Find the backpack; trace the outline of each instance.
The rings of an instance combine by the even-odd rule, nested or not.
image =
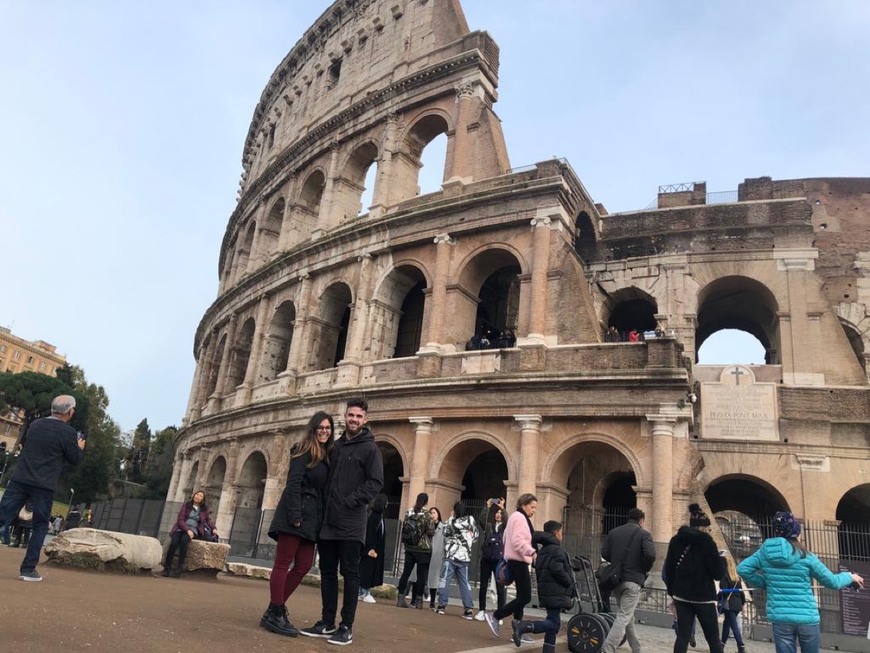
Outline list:
[[[484,559],[491,561],[498,561],[503,555],[502,531],[496,531],[494,527],[482,545],[481,550],[481,554]]]
[[[410,513],[403,522],[401,533],[401,540],[404,545],[415,547],[419,545],[422,538],[422,533],[424,526],[424,520],[418,519],[419,515],[414,513]]]

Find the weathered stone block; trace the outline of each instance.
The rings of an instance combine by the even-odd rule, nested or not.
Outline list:
[[[210,575],[215,576],[225,569],[230,548],[229,544],[209,542],[201,540],[192,540],[188,546],[188,551],[183,571],[192,572],[199,572],[203,575]],[[168,543],[163,549],[163,559],[165,559],[165,553]]]
[[[64,532],[46,545],[44,551],[51,562],[62,565],[101,571],[114,571],[135,572],[153,569],[159,565],[162,559],[160,542],[155,538],[89,528],[76,528]]]

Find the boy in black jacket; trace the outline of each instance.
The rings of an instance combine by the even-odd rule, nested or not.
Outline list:
[[[556,637],[561,625],[561,610],[572,607],[575,581],[568,554],[561,546],[562,534],[562,523],[555,521],[547,521],[544,525],[544,532],[536,534],[535,539],[540,548],[534,564],[537,578],[539,604],[546,609],[546,621],[512,621],[512,640],[518,648],[521,644],[521,636],[526,633],[545,633],[543,653],[553,653],[555,649]]]

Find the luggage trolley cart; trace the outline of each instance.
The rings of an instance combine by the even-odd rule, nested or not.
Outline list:
[[[615,615],[609,611],[602,598],[591,560],[584,556],[575,556],[571,561],[575,577],[575,594],[577,601],[578,613],[569,620],[567,627],[568,646],[571,653],[599,653],[615,620]],[[584,597],[591,606],[591,612],[583,612]]]

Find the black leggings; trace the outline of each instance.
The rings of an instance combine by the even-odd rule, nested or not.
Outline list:
[[[506,591],[504,586],[498,584],[495,580],[495,572],[498,560],[489,560],[481,557],[480,564],[479,593],[479,610],[486,610],[487,592],[490,580],[490,578],[495,586],[497,598],[497,608],[501,608],[505,605],[506,599]]]
[[[529,569],[529,565],[522,561],[517,561],[509,560],[507,563],[514,580],[516,592],[516,597],[511,601],[493,613],[494,619],[502,619],[512,613],[515,620],[522,620],[524,608],[531,600],[531,581]]]
[[[690,640],[695,619],[697,617],[711,653],[722,653],[723,646],[719,638],[718,617],[715,604],[709,603],[691,603],[674,600],[677,617],[677,636],[673,649],[673,653],[686,653]]]
[[[423,552],[406,550],[404,568],[398,584],[398,591],[400,596],[404,596],[409,578],[412,571],[416,564],[417,570],[416,580],[413,587],[412,599],[415,601],[423,597],[423,591],[427,580],[431,555],[430,551]]]

